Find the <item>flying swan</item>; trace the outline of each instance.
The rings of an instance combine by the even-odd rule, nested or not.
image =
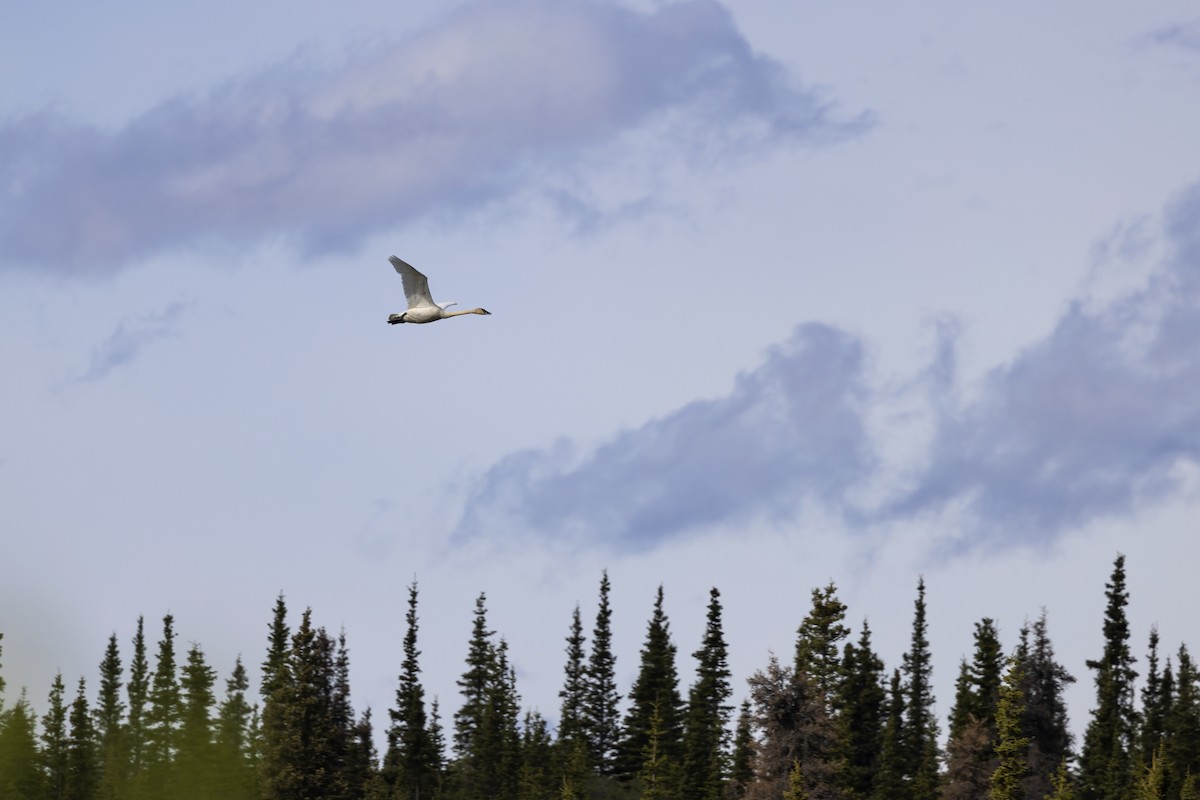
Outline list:
[[[423,324],[446,318],[468,314],[491,315],[488,311],[482,308],[447,312],[447,308],[456,304],[452,302],[434,303],[429,290],[427,277],[394,255],[388,259],[402,279],[408,306],[406,313],[392,314],[388,317],[388,324],[408,323]]]

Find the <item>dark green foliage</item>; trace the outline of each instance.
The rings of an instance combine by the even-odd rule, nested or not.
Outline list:
[[[916,601],[910,650],[903,655],[902,671],[905,676],[904,690],[906,697],[905,719],[902,731],[901,746],[904,762],[904,775],[913,800],[934,800],[938,793],[938,724],[934,714],[934,697],[932,691],[932,668],[927,629],[924,581],[922,577],[918,583],[918,596]]]
[[[676,661],[677,650],[671,639],[669,624],[663,608],[663,589],[660,584],[656,594],[654,608],[640,655],[640,667],[629,696],[630,707],[624,721],[617,757],[617,774],[624,779],[630,779],[642,772],[653,727],[658,727],[658,740],[654,746],[655,757],[677,764],[682,760],[683,704],[679,689]]]
[[[1096,705],[1086,731],[1080,760],[1079,793],[1081,800],[1124,800],[1129,797],[1133,786],[1132,752],[1135,733],[1136,715],[1133,705],[1135,671],[1132,665],[1136,662],[1129,649],[1130,632],[1125,610],[1128,600],[1125,581],[1124,556],[1120,554],[1115,561],[1112,576],[1106,587],[1107,604],[1103,628],[1105,645],[1102,658],[1087,661],[1088,668],[1095,671]]]
[[[103,797],[116,797],[128,775],[127,758],[124,746],[123,720],[125,709],[120,693],[122,685],[122,668],[116,634],[112,634],[109,639],[104,658],[100,665],[100,684],[96,707],[93,712],[97,739],[100,781],[98,794]]]
[[[455,715],[455,742],[456,758],[450,769],[448,791],[452,798],[485,797],[495,800],[510,800],[515,797],[520,775],[520,737],[517,725],[519,702],[515,684],[515,673],[508,661],[506,643],[493,644],[491,638],[495,633],[487,628],[485,596],[481,594],[477,600],[471,639],[468,646],[467,669],[458,681],[463,697],[463,704]]]
[[[246,700],[245,694],[249,687],[246,671],[239,656],[232,672],[225,685],[225,695],[218,708],[215,735],[215,758],[218,765],[216,779],[216,797],[231,800],[247,800],[257,794],[256,773],[257,761],[254,749],[252,725],[253,710]]]
[[[48,698],[48,709],[42,721],[41,749],[42,765],[45,775],[45,789],[49,798],[65,798],[67,789],[68,759],[67,711],[64,701],[65,687],[60,672],[55,676]]]
[[[155,668],[151,681],[146,719],[146,788],[151,797],[173,796],[175,788],[175,761],[182,708],[182,696],[178,678],[174,647],[174,617],[168,613],[163,619],[163,634],[158,646]]]
[[[274,691],[266,703],[263,716],[263,746],[260,770],[262,797],[277,800],[305,800],[309,798],[340,798],[349,792],[344,766],[349,745],[349,734],[338,691],[338,672],[334,662],[334,644],[323,628],[313,628],[310,609],[306,609],[299,627],[293,635],[285,667],[277,671]]]
[[[1067,686],[1076,680],[1056,659],[1048,633],[1047,615],[1044,609],[1031,628],[1022,629],[1016,656],[1023,679],[1022,692],[1024,703],[1021,731],[1029,738],[1028,763],[1029,770],[1022,784],[1027,796],[1033,798],[1045,796],[1054,790],[1055,777],[1072,756],[1072,742],[1064,693]]]
[[[697,661],[697,677],[689,693],[685,722],[682,796],[684,800],[719,800],[723,794],[728,762],[727,742],[729,737],[727,727],[732,708],[728,703],[731,692],[727,650],[722,625],[722,609],[719,590],[712,588],[710,594],[705,632],[701,647],[692,654]]]
[[[825,588],[812,590],[812,608],[799,627],[796,641],[794,673],[803,677],[817,694],[827,713],[833,714],[837,701],[842,678],[841,665],[841,642],[851,633],[844,623],[847,607],[836,597],[836,585],[831,581]]]
[[[858,644],[848,643],[844,648],[842,671],[844,676],[838,701],[838,762],[841,768],[840,785],[845,796],[851,800],[871,797],[880,766],[886,718],[886,694],[883,684],[884,663],[873,651],[871,645],[871,633],[868,623],[864,620]]]
[[[67,741],[65,794],[66,800],[92,800],[99,784],[99,763],[97,755],[97,739],[86,695],[86,680],[81,677],[79,681],[77,695],[70,708],[69,719],[71,730]]]
[[[545,719],[536,711],[526,712],[522,726],[521,743],[521,767],[518,781],[517,796],[520,800],[554,800],[558,788],[555,778],[553,742]]]
[[[734,798],[741,798],[746,796],[748,790],[755,778],[755,766],[758,753],[756,741],[753,735],[751,707],[749,701],[742,702],[735,730],[731,763],[730,781],[731,793]]]
[[[598,608],[592,638],[592,646],[585,673],[585,684],[583,716],[590,763],[598,775],[612,775],[616,769],[616,749],[619,735],[618,694],[615,677],[616,660],[612,650],[610,594],[610,582],[605,569],[600,582]]]
[[[584,660],[584,650],[585,638],[583,634],[580,611],[578,604],[573,611],[570,630],[567,640],[567,657],[563,687],[559,693],[560,701],[560,720],[557,739],[564,754],[573,754],[575,741],[584,738],[584,711],[586,699],[586,668]]]
[[[1148,768],[1154,760],[1165,735],[1167,713],[1171,706],[1173,686],[1171,681],[1165,681],[1159,669],[1158,647],[1159,643],[1159,634],[1156,626],[1152,626],[1149,635],[1146,684],[1141,691],[1142,706],[1140,732],[1138,738],[1138,750],[1144,768]]]
[[[175,768],[177,783],[174,796],[183,800],[190,798],[206,798],[215,797],[218,760],[214,740],[214,723],[212,712],[215,706],[214,686],[216,673],[206,662],[200,646],[193,643],[188,650],[186,662],[181,672],[180,687],[183,694],[178,741],[179,748]]]
[[[287,609],[283,593],[277,596],[269,629],[268,650],[261,671],[260,695],[265,701],[271,697],[280,682],[285,682],[289,679],[286,673],[291,633],[286,621]]]
[[[0,713],[0,798],[15,800],[40,797],[43,787],[43,774],[40,761],[36,731],[36,718],[23,691],[17,702]]]
[[[950,719],[950,731],[947,746],[947,768],[943,778],[942,800],[968,800],[985,797],[992,792],[991,776],[998,763],[995,750],[998,739],[996,715],[1000,694],[1002,668],[1004,659],[994,622],[988,617],[975,624],[974,654],[971,662],[963,661],[956,685],[956,696]]]
[[[1164,764],[1167,798],[1182,794],[1189,778],[1200,775],[1200,696],[1197,685],[1198,678],[1197,669],[1185,645],[1181,645],[1178,654],[1178,664],[1174,687],[1174,694],[1166,714],[1163,742],[1160,747],[1164,755]]]
[[[903,748],[904,738],[905,699],[899,669],[894,669],[891,677],[888,692],[886,721],[883,734],[879,759],[879,768],[876,774],[872,796],[873,800],[903,800],[907,795],[907,787],[905,781],[906,762]]]
[[[124,731],[124,746],[127,774],[120,779],[119,786],[127,786],[141,781],[146,764],[147,732],[146,715],[150,677],[145,638],[143,617],[139,616],[135,635],[132,641],[133,655],[130,666],[130,677],[127,687],[128,715]]]
[[[418,590],[415,582],[410,585],[404,644],[404,656],[396,696],[396,707],[390,711],[391,726],[388,730],[388,750],[385,757],[384,778],[396,800],[424,800],[432,797],[439,781],[439,762],[428,727],[424,698],[424,690],[420,681],[419,651],[417,647],[418,623]]]

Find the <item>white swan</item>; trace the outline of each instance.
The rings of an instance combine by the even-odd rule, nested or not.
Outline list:
[[[429,291],[427,277],[394,255],[388,259],[402,278],[408,308],[406,312],[399,314],[390,314],[388,320],[388,324],[408,323],[423,324],[446,318],[468,314],[491,315],[488,311],[482,308],[467,310],[447,312],[447,308],[456,304],[452,302],[434,303]]]

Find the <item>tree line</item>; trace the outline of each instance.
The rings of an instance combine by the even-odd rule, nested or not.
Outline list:
[[[46,712],[38,719],[23,689],[16,701],[0,705],[0,798],[92,800],[193,800],[672,800],[1192,800],[1200,797],[1200,713],[1196,667],[1185,645],[1163,659],[1157,630],[1150,630],[1145,679],[1138,693],[1130,640],[1123,555],[1117,557],[1105,592],[1104,651],[1088,663],[1096,693],[1082,742],[1072,740],[1063,690],[1076,679],[1055,658],[1045,613],[1021,629],[1016,646],[1006,653],[992,618],[975,622],[973,654],[961,662],[944,740],[935,710],[923,580],[918,581],[909,649],[890,671],[874,649],[866,620],[854,636],[834,583],[813,590],[811,607],[797,628],[794,654],[783,662],[774,656],[748,679],[747,697],[735,708],[719,591],[712,588],[690,682],[683,682],[660,586],[655,598],[633,684],[624,695],[616,683],[607,572],[601,576],[597,614],[588,637],[577,605],[567,634],[558,724],[522,707],[507,642],[489,627],[485,594],[476,600],[457,710],[444,723],[438,701],[427,701],[421,681],[417,585],[409,586],[406,630],[394,706],[387,711],[384,752],[378,753],[370,709],[356,713],[351,704],[349,651],[344,633],[332,636],[305,609],[293,631],[283,595],[274,606],[258,690],[254,699],[240,657],[221,691],[198,643],[177,654],[173,616],[166,615],[151,665],[143,621],[139,618],[127,664],[114,634],[108,639],[94,696],[82,677],[71,694],[60,673],[51,681]]]

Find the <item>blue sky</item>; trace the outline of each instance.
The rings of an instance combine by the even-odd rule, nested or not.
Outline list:
[[[0,520],[8,569],[0,594],[5,677],[41,703],[54,670],[91,679],[111,631],[127,646],[136,618],[174,613],[182,641],[198,641],[224,676],[238,653],[257,666],[275,594],[349,636],[356,706],[389,707],[399,667],[406,584],[420,582],[426,686],[452,711],[476,594],[488,592],[491,624],[509,640],[525,704],[555,716],[564,640],[575,603],[590,617],[602,568],[611,575],[619,679],[628,686],[658,583],[682,654],[699,642],[708,587],[721,588],[737,681],[789,648],[813,587],[834,579],[856,625],[867,616],[889,666],[905,650],[918,575],[926,576],[940,713],[949,712],[954,674],[979,617],[996,618],[1006,645],[1045,606],[1060,658],[1080,680],[1070,699],[1079,726],[1092,697],[1084,661],[1099,653],[1104,584],[1117,551],[1127,553],[1136,651],[1157,622],[1168,650],[1200,639],[1192,617],[1200,466],[1200,126],[1200,20],[1188,3],[1017,5],[987,9],[935,2],[887,10],[772,2],[352,2],[338,5],[214,2],[194,11],[134,1],[18,10],[0,33],[0,71],[21,77],[0,93],[0,412]],[[435,296],[494,313],[419,327],[384,325],[404,296],[386,257],[395,253],[428,273]]]

